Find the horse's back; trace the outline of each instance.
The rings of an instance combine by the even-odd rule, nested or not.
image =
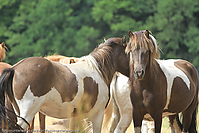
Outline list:
[[[187,61],[183,60],[178,60],[180,61],[176,61],[175,64],[178,68],[182,70],[190,79],[192,79],[195,84],[197,84],[198,80],[198,74],[197,70],[194,66],[194,65]]]
[[[2,62],[0,62],[0,75],[2,71],[2,70],[6,68],[10,68],[11,66],[12,65]]]

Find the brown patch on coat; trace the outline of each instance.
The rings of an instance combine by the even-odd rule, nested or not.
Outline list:
[[[171,112],[178,112],[182,110],[183,110],[184,105],[189,105],[192,101],[194,97],[193,96],[196,92],[197,94],[197,85],[196,87],[197,81],[197,72],[195,68],[192,64],[187,61],[183,60],[179,60],[179,61],[174,62],[174,65],[183,72],[185,73],[185,74],[188,78],[190,82],[190,88],[188,88],[188,87],[184,81],[181,77],[176,77],[173,82],[171,93],[170,103],[168,107],[168,110]]]
[[[75,75],[72,73],[68,67],[59,63],[53,62],[44,58],[38,57],[31,57],[26,59],[25,59],[19,63],[14,67],[15,71],[14,79],[13,84],[14,82],[14,90],[15,96],[18,100],[22,99],[26,91],[28,86],[30,86],[30,89],[34,96],[35,96],[39,97],[44,95],[50,91],[53,86],[60,94],[62,99],[62,102],[68,102],[72,100],[73,100],[75,94],[77,93],[78,87]]]
[[[179,112],[183,110],[185,107],[186,109],[185,105],[189,105],[193,98],[192,95],[193,97],[193,91],[190,91],[183,79],[179,77],[176,77],[173,82],[171,93],[171,95],[168,107],[168,112]],[[191,84],[191,88],[193,88],[193,84]]]
[[[54,76],[54,70],[53,72],[54,67],[52,63],[49,61],[43,58],[37,57],[31,57],[25,59],[14,67],[15,71],[14,80],[13,79],[14,86],[13,84],[15,95],[15,97],[19,100],[21,100],[23,97],[29,85],[30,87],[30,89],[34,96],[35,96],[39,97],[44,95],[50,91],[53,86],[53,81],[54,81],[52,77]]]
[[[198,73],[196,69],[190,62],[184,60],[180,60],[175,62],[174,61],[174,65],[186,74],[188,78],[193,80],[193,81],[195,85],[197,81],[198,83],[197,75],[198,77],[197,73]]]
[[[98,96],[98,84],[90,77],[86,77],[83,79],[84,87],[84,92],[82,100],[82,111],[86,113],[90,111],[90,108],[91,110],[94,106],[97,100]]]
[[[56,67],[56,74],[57,80],[56,80],[57,82],[55,88],[60,94],[62,99],[62,102],[69,102],[73,100],[76,95],[76,94],[78,91],[78,83],[76,77],[77,76],[73,73],[71,71],[68,67],[59,63],[54,62],[56,63],[54,63]]]

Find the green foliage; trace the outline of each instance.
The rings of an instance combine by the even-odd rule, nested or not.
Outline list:
[[[70,2],[49,0],[35,1],[26,1],[24,0],[19,7],[17,14],[13,19],[13,24],[9,28],[10,33],[8,34],[9,38],[5,41],[9,46],[11,50],[8,54],[8,62],[15,62],[25,57],[34,56],[43,56],[56,53],[61,54],[67,56],[81,56],[90,52],[91,50],[90,48],[92,44],[97,44],[96,41],[99,35],[99,31],[93,27],[91,16],[89,16],[90,9],[88,3],[81,1],[72,1]]]
[[[1,36],[0,41],[5,41],[10,50],[7,54],[6,62],[13,64],[21,59],[32,56],[43,56],[56,53],[62,55],[79,57],[90,53],[97,45],[103,41],[103,37],[121,37],[128,34],[126,33],[130,30],[135,31],[140,30],[149,29],[157,39],[158,42],[163,52],[162,57],[163,59],[172,58],[180,58],[185,59],[191,62],[199,69],[198,55],[199,51],[199,33],[199,1],[191,0],[138,0],[78,0],[74,1],[70,0],[65,1],[57,0],[36,0],[32,1],[28,0],[0,0],[0,9],[1,13],[0,26],[1,29],[0,34]]]
[[[199,36],[198,31],[199,22],[198,24],[199,3],[198,1],[190,0],[168,0],[166,1],[158,1],[156,9],[157,11],[154,16],[149,17],[146,24],[146,25],[151,28],[148,29],[152,30],[158,41],[161,47],[164,54],[162,54],[162,58],[178,58],[185,59],[193,63],[198,68],[199,68],[199,64],[196,58],[197,58],[198,48],[197,49],[198,45],[197,46]]]

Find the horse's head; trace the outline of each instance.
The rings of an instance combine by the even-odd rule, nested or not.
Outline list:
[[[5,58],[6,54],[5,55],[6,52],[6,48],[8,51],[8,48],[6,47],[4,42],[3,41],[0,45],[0,61],[1,63],[4,58]]]
[[[123,36],[123,38],[114,38],[104,39],[105,41],[106,42],[102,43],[95,49],[90,54],[96,61],[98,65],[97,66],[99,67],[97,67],[101,74],[104,78],[106,80],[107,84],[110,84],[113,74],[117,71],[127,76],[129,76],[129,58],[125,52],[125,49],[127,45],[126,38],[126,36]]]
[[[145,74],[146,68],[151,66],[154,59],[159,57],[159,51],[156,42],[155,38],[151,35],[150,35],[148,30],[144,30],[146,31],[139,31],[132,33],[130,30],[128,33],[130,39],[128,45],[127,43],[126,52],[127,54],[130,53],[130,65],[131,73],[132,77],[134,75],[135,78],[141,80],[144,78]]]
[[[118,71],[126,75],[127,76],[129,76],[129,57],[126,55],[125,50],[127,45],[126,36],[121,37],[123,38],[110,38],[103,43],[108,44],[112,47],[112,50],[114,57],[112,58],[116,64],[114,64],[116,67],[116,71]]]

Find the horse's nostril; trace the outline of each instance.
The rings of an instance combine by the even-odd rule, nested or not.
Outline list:
[[[142,71],[138,71],[137,75],[138,73],[138,76],[140,76],[142,75]]]
[[[135,74],[140,77],[141,76],[144,74],[144,70],[139,70],[141,71],[134,71]]]
[[[142,70],[142,74],[144,74],[144,70]]]

